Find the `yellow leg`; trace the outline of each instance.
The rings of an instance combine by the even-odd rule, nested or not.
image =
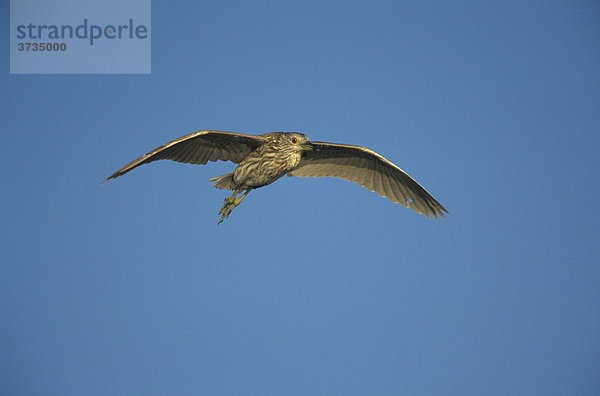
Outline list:
[[[224,206],[220,209],[219,214],[222,214],[221,218],[218,223],[218,224],[222,223],[224,219],[228,218],[228,217],[235,207],[237,207],[242,201],[250,191],[250,189],[246,190],[244,194],[240,198],[236,198],[237,194],[243,190],[239,189],[234,192],[232,196],[226,198]]]

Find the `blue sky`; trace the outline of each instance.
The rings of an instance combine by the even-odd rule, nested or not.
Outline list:
[[[394,2],[152,2],[152,75],[10,75],[8,59],[2,63],[2,151],[5,159],[1,177],[2,305],[0,381],[5,394],[477,394],[597,394],[600,389],[600,280],[598,151],[600,147],[600,9],[594,1]],[[335,179],[284,178],[269,187],[252,192],[224,223],[217,227],[218,211],[227,193],[214,188],[206,179],[231,171],[235,165],[223,162],[197,166],[158,161],[101,186],[100,181],[123,165],[167,141],[200,129],[261,133],[284,130],[305,132],[314,140],[364,145],[389,158],[426,187],[450,212],[445,220],[430,220],[354,184]],[[8,1],[0,6],[8,27]],[[1,50],[8,55],[6,34]]]

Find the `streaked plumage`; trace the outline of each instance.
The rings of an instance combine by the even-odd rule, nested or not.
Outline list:
[[[443,217],[447,210],[413,179],[401,169],[380,155],[364,147],[321,142],[309,142],[308,137],[300,133],[276,132],[259,135],[254,135],[208,130],[204,130],[184,136],[160,147],[131,162],[108,177],[105,181],[118,177],[141,165],[163,159],[167,159],[185,163],[205,164],[209,161],[231,161],[240,165],[231,173],[209,179],[217,188],[235,190],[233,196],[226,199],[221,212],[221,223],[251,190],[270,184],[284,175],[303,177],[334,177],[352,181],[393,201],[401,204],[427,216]],[[235,197],[242,191],[246,191],[240,199]]]

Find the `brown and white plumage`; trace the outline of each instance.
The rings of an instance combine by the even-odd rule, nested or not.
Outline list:
[[[184,136],[160,147],[131,162],[108,177],[105,181],[118,177],[141,165],[163,159],[167,159],[185,163],[205,164],[209,161],[231,161],[239,165],[234,172],[210,179],[217,188],[235,190],[233,196],[226,199],[221,212],[223,221],[251,190],[270,184],[284,175],[303,177],[337,177],[354,182],[394,202],[399,203],[427,216],[443,217],[447,210],[413,179],[401,169],[382,156],[364,147],[321,142],[309,142],[308,137],[302,133],[276,132],[259,135],[251,135],[210,130],[204,130]],[[236,199],[236,195],[245,190],[244,196]]]
[[[139,166],[158,160],[166,159],[184,163],[205,164],[209,161],[231,161],[238,164],[251,152],[255,150],[266,141],[262,136],[248,135],[239,133],[207,130],[203,130],[186,135],[163,145],[140,157],[123,167],[104,180],[105,181],[121,176]]]
[[[320,142],[311,142],[314,149],[304,155],[301,162],[294,170],[290,172],[290,176],[307,177],[335,177],[354,182],[394,202],[399,203],[429,217],[430,215],[443,217],[447,210],[436,200],[419,184],[403,170],[382,156],[367,148],[358,146]]]

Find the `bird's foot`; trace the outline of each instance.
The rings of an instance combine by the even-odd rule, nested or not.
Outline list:
[[[223,214],[227,212],[228,210],[229,212],[236,206],[240,203],[235,201],[239,201],[233,196],[231,197],[228,197],[224,199],[224,204],[222,208],[220,209],[219,214]]]
[[[226,205],[230,205],[234,203],[236,199],[234,194],[234,196],[226,197],[224,200],[224,201]]]
[[[228,218],[231,213],[242,201],[247,195],[251,189],[247,189],[243,195],[239,198],[235,198],[239,192],[237,189],[232,196],[225,198],[223,206],[218,213],[222,215],[218,223],[219,224],[223,222],[227,218]]]
[[[218,213],[222,215],[218,223],[218,224],[222,223],[225,219],[229,217],[234,208],[238,206],[241,202],[243,198],[243,197],[239,198],[229,197],[225,199],[225,203]]]

